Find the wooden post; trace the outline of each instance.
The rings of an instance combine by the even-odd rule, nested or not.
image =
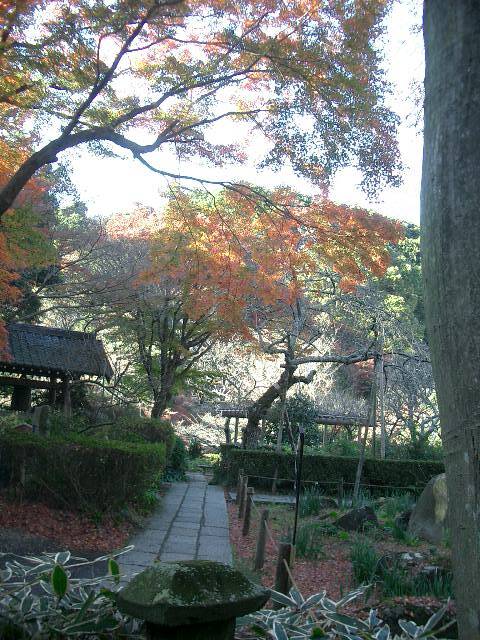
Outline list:
[[[51,375],[50,380],[50,384],[48,402],[49,405],[54,406],[56,402],[56,377]]]
[[[255,558],[254,565],[254,570],[258,571],[262,569],[264,565],[265,557],[265,552],[269,512],[267,508],[262,511],[260,522],[258,534]]]
[[[240,496],[240,500],[238,514],[239,519],[243,517],[246,495],[248,484],[248,476],[244,476],[243,479]]]
[[[338,505],[340,506],[343,500],[344,496],[344,482],[343,477],[341,477],[338,482],[337,492],[338,500]]]
[[[230,426],[229,428],[230,422],[230,417],[227,417],[225,421],[224,429],[226,444],[231,444],[231,439]]]
[[[63,412],[66,417],[71,417],[71,402],[70,387],[68,378],[64,377],[62,380],[63,404]]]
[[[254,487],[248,487],[247,490],[245,505],[243,526],[242,531],[242,535],[244,536],[248,535],[250,526],[251,512],[252,505],[254,492]]]
[[[276,467],[274,474],[273,480],[272,482],[272,486],[271,490],[272,494],[275,494],[277,489],[278,467],[277,469]]]
[[[29,386],[25,386],[15,385],[13,388],[13,392],[11,400],[11,409],[15,411],[28,412],[31,406],[31,389]]]
[[[279,592],[288,595],[290,586],[290,579],[284,561],[288,564],[289,568],[291,564],[293,546],[289,543],[280,543],[277,561],[275,577],[275,584],[274,589]],[[281,603],[274,603],[274,608],[281,608]]]
[[[238,476],[237,484],[237,488],[235,502],[238,506],[240,503],[240,497],[242,489],[243,484],[243,480],[244,470],[240,469]]]
[[[239,419],[238,415],[235,419],[234,436],[234,445],[237,445],[238,441],[239,425]]]

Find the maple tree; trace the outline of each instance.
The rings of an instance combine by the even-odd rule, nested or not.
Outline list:
[[[81,313],[88,325],[109,331],[108,336],[121,348],[125,360],[135,363],[136,379],[143,379],[147,396],[153,399],[153,415],[160,415],[182,386],[198,382],[197,364],[216,342],[236,339],[254,349],[280,353],[280,341],[293,340],[292,313],[298,317],[301,308],[308,316],[291,356],[315,357],[318,301],[326,294],[327,281],[337,289],[351,290],[370,272],[383,273],[388,261],[387,243],[400,237],[400,227],[392,222],[363,210],[336,205],[324,199],[305,199],[287,189],[259,193],[251,198],[246,186],[236,191],[226,189],[214,194],[178,189],[170,192],[166,207],[160,213],[144,207],[112,217],[106,225],[106,236],[96,249],[97,255],[79,279],[75,277],[70,292],[62,287],[65,303]],[[289,361],[289,384],[298,382],[293,372],[302,364]],[[63,304],[57,295],[53,295],[57,307]],[[309,346],[305,338],[308,331],[312,341]],[[354,357],[365,358],[364,352]]]
[[[325,299],[340,290],[351,291],[371,273],[382,275],[389,261],[388,243],[399,241],[401,229],[398,224],[364,210],[338,205],[325,199],[303,199],[286,188],[263,194],[265,199],[249,198],[240,190],[226,190],[211,196],[179,190],[173,193],[162,217],[162,226],[151,256],[151,266],[143,275],[144,282],[159,283],[169,277],[182,284],[183,310],[191,319],[208,318],[215,336],[224,339],[239,337],[267,353],[284,357],[284,369],[279,378],[250,407],[247,434],[253,441],[257,436],[259,422],[274,401],[296,383],[312,381],[314,372],[296,374],[297,369],[306,363],[325,362],[352,363],[374,357],[368,350],[345,355],[319,354],[317,345],[323,330],[322,321]]]
[[[172,173],[168,165],[153,166],[145,156],[158,149],[170,150],[182,158],[196,157],[214,164],[245,161],[252,127],[260,133],[264,142],[253,149],[261,166],[281,167],[288,161],[296,172],[323,186],[338,168],[352,164],[362,171],[364,188],[374,190],[386,183],[398,183],[399,158],[394,138],[397,119],[382,101],[387,89],[376,44],[390,0],[364,0],[355,4],[345,0],[290,0],[279,5],[271,0],[231,2],[227,0],[118,0],[106,4],[100,0],[45,0],[41,2],[25,1],[0,3],[0,127],[4,146],[27,149],[26,141],[35,143],[36,150],[22,158],[9,157],[9,179],[0,190],[0,219],[32,177],[44,166],[57,161],[59,153],[81,144],[89,144],[96,153],[110,153],[112,148],[130,151],[137,160],[164,176],[208,181],[200,177]],[[238,123],[230,145],[212,141],[225,138],[217,127],[222,123]]]
[[[0,230],[0,353],[5,356],[6,334],[3,319],[8,313],[9,307],[18,305],[22,295],[22,272],[28,268],[40,268],[53,258],[53,247],[49,241],[47,235],[46,222],[48,182],[42,179],[35,178],[22,193],[13,207],[8,210],[1,221]],[[0,185],[4,176],[4,164],[0,159]]]

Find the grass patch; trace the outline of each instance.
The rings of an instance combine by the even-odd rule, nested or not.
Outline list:
[[[324,534],[322,527],[315,523],[305,523],[298,528],[296,542],[296,556],[300,558],[311,559],[316,560],[324,557],[323,545],[322,538]]]
[[[350,559],[352,563],[352,569],[354,580],[357,585],[374,583],[377,574],[380,557],[371,542],[365,538],[360,536],[353,542],[350,553]]]
[[[306,517],[318,514],[322,508],[323,503],[324,493],[319,487],[307,487],[300,497],[299,508],[299,513],[300,517]]]

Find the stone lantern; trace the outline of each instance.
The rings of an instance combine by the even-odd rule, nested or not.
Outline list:
[[[147,638],[152,640],[234,640],[235,618],[260,609],[266,603],[270,595],[269,590],[253,583],[238,571],[227,565],[211,561],[194,560],[186,561],[159,563],[137,575],[117,595],[118,608],[124,613],[146,621]]]

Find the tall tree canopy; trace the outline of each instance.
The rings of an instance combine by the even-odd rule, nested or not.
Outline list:
[[[324,186],[336,169],[352,163],[362,171],[364,188],[373,191],[385,183],[397,183],[398,155],[394,138],[397,120],[382,102],[387,88],[381,69],[381,55],[376,44],[390,0],[363,0],[354,4],[346,0],[273,2],[214,0],[118,0],[107,3],[100,0],[45,0],[39,3],[26,1],[1,3],[0,42],[0,143],[8,152],[9,178],[0,191],[0,218],[11,207],[19,193],[42,166],[56,161],[60,152],[86,142],[98,153],[107,153],[114,147],[130,151],[141,163],[151,166],[145,155],[164,147],[184,158],[196,157],[212,163],[241,162],[248,156],[246,142],[253,127],[263,134],[263,144],[255,147],[260,165],[278,167],[289,161],[296,173]],[[242,124],[234,128],[238,138],[224,145],[217,140],[225,138],[213,128],[226,121]],[[169,162],[154,168],[161,175],[172,176]],[[35,153],[28,153],[27,141],[35,143]]]

